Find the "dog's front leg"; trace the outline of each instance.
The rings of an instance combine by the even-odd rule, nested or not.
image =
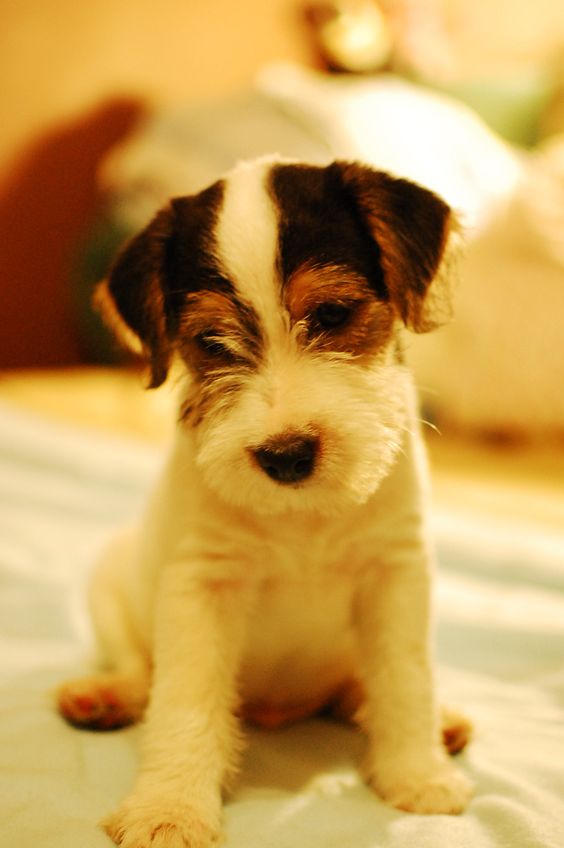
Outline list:
[[[192,576],[194,572],[180,564],[167,567],[163,573],[156,606],[154,626],[154,677],[144,731],[141,770],[133,791],[114,815],[105,822],[107,833],[124,848],[208,848],[218,840],[220,833],[222,787],[235,766],[239,745],[238,728],[234,713],[236,702],[236,674],[244,633],[247,590],[239,583],[226,579],[211,581]]]
[[[397,556],[388,556],[386,565],[366,572],[357,598],[357,618],[361,656],[367,696],[365,721],[369,737],[369,749],[366,764],[366,777],[383,799],[397,808],[417,813],[460,813],[468,803],[472,790],[471,783],[450,760],[442,745],[439,712],[435,697],[430,642],[429,568],[425,554],[416,548],[395,552]]]

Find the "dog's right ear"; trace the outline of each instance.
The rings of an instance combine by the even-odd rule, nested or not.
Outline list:
[[[106,279],[98,287],[95,294],[94,303],[101,313],[105,321],[124,344],[142,357],[149,364],[151,377],[149,387],[154,388],[162,384],[168,374],[173,348],[170,308],[167,302],[168,258],[174,233],[174,208],[170,205],[159,212],[145,229],[127,243],[119,253]]]

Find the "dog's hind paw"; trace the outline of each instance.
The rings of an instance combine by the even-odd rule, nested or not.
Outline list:
[[[456,754],[463,750],[471,740],[473,735],[473,725],[470,719],[460,712],[450,707],[442,706],[441,711],[441,723],[443,744],[447,751],[452,755]]]
[[[57,705],[60,713],[71,725],[84,729],[99,730],[116,729],[136,722],[141,716],[147,699],[146,685],[143,681],[110,674],[101,674],[69,681],[61,686],[57,693]]]
[[[133,798],[127,802],[115,813],[102,822],[102,826],[113,841],[122,848],[212,848],[219,843],[221,836],[219,829],[214,825],[206,823],[205,819],[188,806],[181,804],[175,805],[168,802],[155,802],[137,801]]]

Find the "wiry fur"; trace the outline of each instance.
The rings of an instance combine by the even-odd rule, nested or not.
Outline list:
[[[209,848],[220,836],[221,791],[234,775],[241,743],[238,716],[271,727],[331,708],[336,715],[356,716],[369,737],[364,773],[381,797],[401,809],[423,813],[460,813],[470,797],[470,783],[449,760],[442,738],[452,751],[465,746],[469,725],[455,715],[440,719],[434,695],[430,633],[430,581],[434,563],[426,522],[426,469],[411,378],[398,353],[399,324],[427,329],[427,291],[441,274],[451,223],[450,209],[429,191],[348,162],[322,169],[264,159],[238,168],[204,194],[175,201],[120,254],[106,287],[105,305],[141,339],[156,384],[163,379],[173,354],[187,366],[185,394],[173,449],[139,528],[121,535],[105,554],[94,577],[90,604],[108,670],[62,687],[58,703],[65,717],[79,726],[109,727],[137,720],[146,707],[141,771],[131,794],[105,825],[110,836],[125,848]]]

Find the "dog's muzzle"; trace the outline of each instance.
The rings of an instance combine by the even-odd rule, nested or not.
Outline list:
[[[259,448],[253,449],[252,453],[260,468],[273,480],[281,484],[291,484],[301,482],[313,474],[319,443],[318,438],[309,436],[305,437],[295,434],[286,434],[279,437],[272,438],[269,442]]]

